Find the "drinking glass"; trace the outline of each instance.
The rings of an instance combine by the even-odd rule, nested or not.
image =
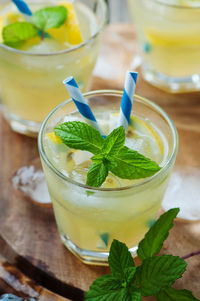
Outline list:
[[[0,44],[0,97],[3,114],[10,124],[13,130],[31,136],[36,136],[45,117],[56,105],[68,98],[65,88],[61,81],[68,75],[73,75],[77,81],[82,91],[87,91],[90,87],[92,71],[96,62],[101,40],[101,34],[107,19],[107,8],[104,0],[76,0],[73,4],[79,19],[82,35],[87,38],[84,42],[69,49],[47,53],[37,53],[26,51],[22,51]],[[55,0],[52,1],[46,0],[40,1],[28,1],[29,5],[33,10],[37,5],[45,7],[60,3]],[[6,8],[9,12],[9,3],[5,8],[5,3],[0,9],[0,15]]]
[[[142,61],[142,74],[145,80],[154,85],[166,91],[175,93],[182,92],[186,92],[200,90],[200,1],[176,0],[128,0],[130,9],[135,26],[139,42]]]
[[[165,158],[160,171],[151,177],[137,181],[133,184],[126,187],[110,188],[99,188],[89,187],[79,182],[79,173],[74,179],[70,178],[59,168],[55,166],[54,160],[58,161],[57,150],[66,146],[62,144],[49,149],[47,141],[47,134],[53,131],[54,127],[66,117],[76,114],[81,122],[83,117],[78,113],[75,105],[71,99],[68,100],[57,106],[48,116],[42,125],[38,138],[40,155],[50,195],[53,205],[56,220],[61,239],[66,247],[85,263],[100,265],[107,263],[109,249],[113,239],[117,239],[127,244],[133,255],[136,255],[137,245],[147,231],[149,227],[156,217],[164,194],[167,187],[169,177],[176,157],[178,146],[178,137],[174,124],[163,110],[158,106],[152,102],[142,97],[136,95],[134,101],[134,114],[142,118],[150,121],[157,129],[164,142]],[[119,112],[123,91],[105,90],[100,91],[89,92],[83,95],[95,114],[98,122],[106,122],[112,112]],[[67,152],[62,154],[63,162],[63,168],[67,167]]]

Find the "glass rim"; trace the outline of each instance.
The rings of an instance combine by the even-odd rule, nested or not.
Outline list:
[[[147,178],[140,182],[132,185],[116,188],[112,188],[92,187],[75,181],[66,176],[55,167],[49,160],[44,150],[43,145],[43,134],[45,127],[48,122],[49,118],[54,115],[54,113],[65,106],[69,103],[73,102],[72,98],[68,99],[61,103],[52,110],[48,115],[43,122],[39,132],[38,139],[38,144],[39,152],[42,158],[47,165],[56,175],[72,185],[77,186],[86,190],[98,192],[99,191],[105,192],[110,191],[115,192],[120,191],[124,191],[143,186],[147,184],[160,176],[170,165],[176,156],[178,149],[179,140],[178,139],[178,134],[175,126],[173,122],[166,112],[158,105],[146,98],[135,94],[135,98],[143,102],[161,114],[167,122],[171,130],[173,137],[173,145],[172,150],[168,159],[164,165],[159,171],[152,176]],[[109,90],[104,90],[96,90],[88,92],[83,94],[85,98],[86,97],[96,96],[104,94],[122,96],[124,91],[117,90],[113,90],[107,89]]]
[[[0,43],[0,47],[9,51],[10,52],[16,53],[20,55],[34,56],[37,57],[51,56],[60,55],[73,52],[82,48],[90,43],[103,31],[104,27],[105,26],[108,19],[108,9],[105,0],[96,0],[100,2],[101,2],[104,7],[104,17],[96,33],[95,33],[88,39],[80,44],[76,45],[75,46],[68,49],[66,49],[54,52],[48,53],[38,53],[30,52],[13,48],[3,44],[4,43]]]
[[[165,3],[160,0],[150,0],[155,3],[155,2],[163,6],[170,7],[178,9],[200,9],[200,4],[197,6],[191,6],[181,5],[170,3]]]

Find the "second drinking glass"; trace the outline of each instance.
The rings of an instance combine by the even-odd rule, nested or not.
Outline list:
[[[83,40],[81,44],[72,46],[67,49],[57,51],[55,47],[60,46],[52,39],[47,39],[37,46],[31,46],[25,51],[9,47],[0,42],[0,96],[4,115],[14,130],[18,132],[33,136],[37,135],[41,123],[47,114],[59,103],[66,99],[66,91],[62,83],[62,79],[67,75],[73,75],[77,80],[82,91],[87,91],[90,86],[92,73],[97,57],[100,45],[100,37],[107,18],[107,10],[104,0],[79,0],[72,3],[78,19]],[[21,18],[19,13],[12,3],[9,3],[0,8],[0,23],[12,22]],[[67,5],[68,1],[52,1],[45,0],[41,1],[27,2],[33,11],[49,6],[56,5]],[[65,28],[55,29],[56,39],[62,39],[59,36]],[[68,18],[71,17],[72,12],[68,12]]]

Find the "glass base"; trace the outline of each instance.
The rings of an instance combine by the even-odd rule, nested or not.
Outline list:
[[[184,93],[189,92],[200,91],[200,74],[195,74],[190,77],[183,78],[175,77],[170,77],[161,73],[153,71],[148,67],[143,65],[142,70],[142,75],[145,80],[154,86],[155,86],[167,92],[174,93]]]
[[[41,126],[41,123],[34,122],[21,119],[15,115],[13,114],[8,113],[3,106],[1,108],[4,116],[10,125],[12,129],[13,130],[18,133],[28,136],[33,137],[37,137]]]
[[[62,233],[60,236],[63,243],[70,251],[84,263],[90,265],[107,266],[108,264],[108,259],[109,253],[107,252],[95,251],[91,251],[83,249],[81,249],[74,244],[66,235],[62,235]],[[138,247],[136,246],[134,247],[129,249],[129,250],[134,258],[135,258]]]

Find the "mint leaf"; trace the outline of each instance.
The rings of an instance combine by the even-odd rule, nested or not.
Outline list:
[[[128,288],[123,290],[122,293],[122,298],[118,300],[120,301],[142,301],[142,297],[141,294],[137,288],[133,286],[132,286]]]
[[[89,291],[86,294],[85,300],[88,301],[113,301],[122,300],[121,297],[123,293],[122,288],[121,281],[113,276],[114,275],[106,275],[96,279],[90,287]]]
[[[135,273],[136,271],[136,267],[127,267],[129,268],[125,268],[124,271],[124,277],[126,286],[130,284],[134,278]]]
[[[2,35],[4,44],[5,44],[12,47],[16,47],[22,43],[23,42],[38,35],[38,29],[33,25],[27,22],[16,22],[14,23],[13,23],[4,27],[2,31]]]
[[[100,187],[105,180],[108,174],[108,169],[106,165],[102,162],[103,163],[96,163],[92,164],[88,172],[87,176],[87,180],[86,185],[96,187]]]
[[[54,129],[56,135],[60,137],[63,142],[64,143],[69,147],[76,149],[88,151],[94,154],[97,154],[101,152],[101,148],[104,141],[104,140],[98,131],[92,127],[85,123],[77,121],[73,121],[75,122],[67,122],[62,124],[58,126]]]
[[[87,124],[82,122],[75,122],[67,122],[57,126],[54,130],[56,135],[59,136],[66,145],[72,148],[88,151],[95,155],[91,159],[95,165],[92,166],[88,176],[87,185],[98,187],[104,182],[101,181],[106,179],[109,170],[118,177],[126,179],[136,179],[148,177],[156,173],[160,168],[157,163],[147,158],[135,151],[123,146],[125,139],[125,132],[123,126],[116,129],[105,139],[103,139],[99,132],[95,129]],[[97,175],[97,179],[93,178]]]
[[[90,287],[89,291],[86,293],[85,300],[88,301],[137,301],[141,301],[141,295],[139,291],[136,287],[132,286],[128,288],[123,288],[120,279],[116,278],[112,275],[106,275],[96,279]]]
[[[108,166],[109,170],[117,176],[124,179],[136,179],[143,178],[151,176],[160,170],[160,168],[156,162],[152,161],[144,156],[140,154],[136,151],[130,149],[126,147],[123,147],[123,148],[120,152],[113,155],[112,154],[112,158],[107,157],[108,161]]]
[[[187,264],[184,260],[179,257],[170,255],[164,255],[145,259],[142,263],[142,265],[137,268],[135,276],[136,283],[140,286],[140,290],[143,296],[154,296],[158,294],[158,292],[164,288],[171,286],[175,281],[176,279],[181,278],[186,269]]]
[[[146,234],[144,238],[139,244],[137,253],[139,257],[143,260],[156,254],[161,250],[164,241],[165,241],[169,234],[169,230],[173,227],[173,222],[175,217],[176,217],[180,210],[179,208],[175,208],[170,210],[162,215],[160,217],[150,229]]]
[[[64,24],[65,21],[67,17],[67,9],[63,6],[54,6],[50,7],[47,7],[39,10],[35,12],[31,18],[32,23],[40,29],[44,31],[45,30],[52,28],[57,28]]]
[[[127,246],[123,243],[118,241],[119,240],[113,240],[110,250],[110,253],[108,258],[109,266],[113,275],[122,279],[122,281],[126,281],[127,275],[127,268],[132,268],[136,265],[134,265],[134,261],[129,251]]]
[[[109,241],[109,234],[107,233],[103,233],[99,235],[101,239],[107,248]]]
[[[93,163],[102,163],[103,162],[105,157],[104,156],[103,154],[98,154],[94,156],[91,158],[91,159]]]
[[[173,288],[169,287],[171,288],[166,288],[162,291],[157,294],[156,297],[157,301],[197,301],[200,299],[198,299],[193,296],[191,291],[185,290],[177,290]]]
[[[120,126],[120,127],[112,131],[110,135],[108,135],[104,141],[102,148],[102,152],[105,154],[113,155],[119,152],[122,147],[124,146],[125,140],[125,131],[123,126]]]

